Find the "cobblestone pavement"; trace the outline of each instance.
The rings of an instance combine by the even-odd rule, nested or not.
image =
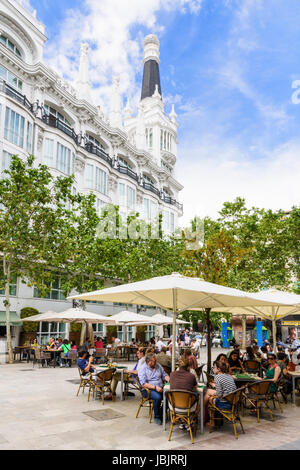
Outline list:
[[[206,430],[202,436],[199,432],[192,446],[188,432],[175,428],[170,443],[168,439],[168,432],[164,432],[161,426],[154,423],[149,424],[146,410],[141,410],[139,418],[135,417],[139,401],[138,397],[129,397],[124,401],[120,401],[118,387],[116,402],[106,401],[104,407],[99,399],[87,401],[87,393],[76,396],[78,385],[78,372],[76,367],[68,368],[44,368],[25,363],[16,363],[12,365],[0,365],[0,397],[1,409],[0,432],[0,449],[111,449],[115,450],[128,449],[192,449],[196,450],[217,449],[300,449],[300,407],[291,404],[283,405],[283,414],[275,409],[275,421],[271,422],[267,413],[264,413],[263,418],[258,425],[255,417],[246,415],[243,420],[245,435],[239,431],[238,439],[234,438],[232,426],[227,424],[221,430],[210,433]],[[101,410],[106,412],[101,421],[95,419],[93,412]],[[214,355],[221,351],[215,350]]]

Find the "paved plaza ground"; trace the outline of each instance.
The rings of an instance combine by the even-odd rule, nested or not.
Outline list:
[[[106,401],[103,407],[101,400],[87,400],[87,391],[77,397],[78,381],[78,372],[76,367],[68,368],[40,368],[23,362],[10,365],[0,365],[0,400],[1,406],[0,417],[0,449],[33,449],[79,449],[110,449],[114,450],[133,449],[153,449],[157,450],[174,449],[180,450],[185,449],[203,450],[240,449],[300,449],[300,406],[294,406],[290,403],[283,406],[283,415],[278,408],[274,411],[275,421],[271,423],[268,413],[264,413],[259,425],[254,417],[246,414],[243,420],[245,434],[239,433],[237,441],[234,437],[232,426],[227,424],[221,430],[209,433],[207,428],[202,436],[199,431],[192,445],[188,433],[175,428],[171,442],[168,441],[168,432],[164,432],[161,426],[154,423],[149,424],[146,410],[141,410],[139,418],[135,418],[139,400],[137,391],[135,397],[129,397],[124,401],[120,401],[120,391],[118,387],[116,402]],[[106,411],[99,421],[88,413],[99,410]],[[216,349],[214,356],[221,351]]]

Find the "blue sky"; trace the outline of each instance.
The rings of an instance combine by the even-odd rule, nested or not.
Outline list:
[[[106,110],[112,75],[120,75],[124,104],[128,95],[136,106],[139,98],[142,69],[142,38],[153,31],[161,41],[161,79],[167,114],[174,102],[179,124],[179,145],[177,177],[185,186],[180,197],[185,207],[184,222],[195,214],[215,216],[224,201],[240,196],[245,197],[249,205],[287,209],[299,203],[300,149],[300,106],[292,103],[292,82],[300,79],[300,2],[295,0],[136,0],[30,0],[31,6],[37,10],[37,16],[46,26],[46,33],[49,39],[45,51],[45,60],[68,80],[76,80],[80,43],[85,40],[93,47],[90,56],[91,77],[94,87],[94,99]]]

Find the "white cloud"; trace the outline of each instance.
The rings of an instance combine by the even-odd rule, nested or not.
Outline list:
[[[133,97],[137,94],[137,89],[141,85],[136,83],[136,73],[141,71],[142,47],[143,34],[141,30],[145,27],[150,32],[163,34],[163,26],[159,24],[158,15],[161,11],[175,11],[197,13],[200,9],[203,0],[131,0],[127,1],[119,0],[84,0],[80,10],[74,9],[68,10],[63,21],[58,27],[58,33],[56,37],[50,38],[50,42],[46,49],[45,58],[51,67],[68,79],[76,82],[80,47],[81,42],[86,41],[90,44],[90,80],[94,84],[93,97],[96,104],[108,105],[110,87],[113,75],[120,75],[120,89],[123,94]]]
[[[215,217],[225,201],[232,201],[239,196],[245,198],[247,205],[265,208],[289,210],[292,206],[300,203],[299,185],[300,165],[299,155],[300,151],[300,141],[294,141],[279,147],[272,152],[267,153],[264,159],[254,160],[252,156],[242,149],[233,144],[220,142],[203,146],[195,143],[180,149],[185,160],[179,161],[177,172],[180,181],[185,186],[180,198],[184,205],[184,215],[180,221],[182,225],[186,225],[194,215]]]

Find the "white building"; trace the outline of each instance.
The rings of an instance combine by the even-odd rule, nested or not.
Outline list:
[[[155,34],[145,37],[143,61],[144,71],[141,97],[137,115],[133,117],[129,102],[122,111],[118,77],[113,77],[109,117],[105,116],[99,107],[92,102],[90,90],[88,63],[88,45],[82,43],[78,68],[78,78],[75,89],[46,65],[43,60],[43,49],[47,39],[44,33],[44,25],[37,20],[36,13],[30,13],[15,0],[0,0],[0,144],[1,170],[7,169],[12,154],[25,155],[34,154],[38,162],[47,163],[55,175],[75,175],[74,192],[88,193],[92,191],[96,195],[98,211],[107,203],[119,204],[121,215],[126,216],[132,211],[138,212],[149,222],[159,213],[163,213],[164,231],[173,231],[178,224],[178,218],[182,215],[183,207],[178,201],[182,186],[175,177],[175,169],[177,154],[177,125],[174,107],[169,117],[165,114],[159,75],[159,42]],[[36,308],[41,312],[48,310],[60,311],[71,305],[62,298],[58,283],[53,288],[49,300],[37,298],[38,293],[17,280],[12,288],[13,300],[12,309],[18,316],[22,307],[28,306]],[[89,310],[100,313],[112,314],[120,310],[120,306],[89,304]],[[3,317],[3,297],[0,297],[0,309]],[[0,318],[0,336],[3,329],[3,318]]]

